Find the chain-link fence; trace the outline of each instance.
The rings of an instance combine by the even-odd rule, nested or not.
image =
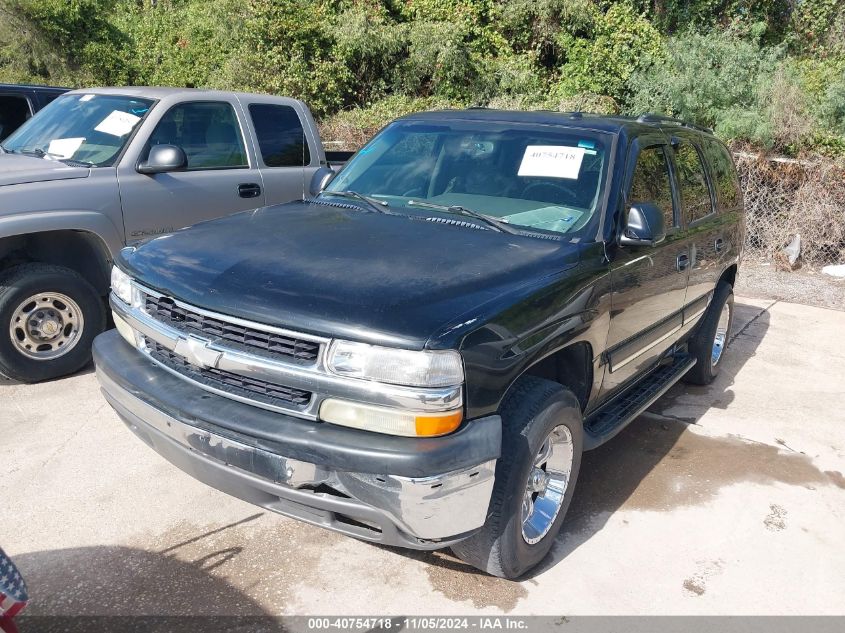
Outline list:
[[[845,263],[845,170],[829,161],[806,162],[787,159],[769,159],[740,152],[735,158],[742,185],[747,219],[746,254],[753,259],[770,260],[798,233],[801,238],[801,258],[804,263],[815,265]]]

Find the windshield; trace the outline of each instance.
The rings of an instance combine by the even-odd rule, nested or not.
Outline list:
[[[409,213],[460,213],[467,210],[495,218],[509,225],[562,234],[573,234],[587,225],[599,207],[607,170],[607,159],[611,136],[602,133],[558,127],[475,121],[449,121],[435,124],[412,121],[399,121],[387,127],[360,151],[328,186],[325,193],[351,191],[389,204],[391,210],[402,208]]]
[[[4,141],[3,148],[8,152],[26,154],[52,159],[89,164],[93,166],[112,166],[135,128],[153,104],[151,100],[109,95],[73,94],[59,97],[47,106]]]

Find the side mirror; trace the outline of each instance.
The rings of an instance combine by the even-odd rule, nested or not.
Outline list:
[[[183,170],[187,168],[187,156],[182,148],[172,145],[162,144],[152,146],[146,161],[139,164],[136,170],[140,173],[149,175]]]
[[[646,202],[634,204],[629,210],[627,217],[627,224],[620,239],[620,244],[630,246],[653,246],[663,241],[666,236],[663,211],[653,203]]]
[[[321,166],[313,175],[311,181],[309,191],[311,196],[314,197],[321,193],[337,173],[329,167]]]

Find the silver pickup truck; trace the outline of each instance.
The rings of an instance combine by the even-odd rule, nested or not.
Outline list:
[[[109,274],[113,254],[122,247],[202,221],[236,212],[308,197],[313,182],[330,175],[329,158],[335,165],[349,157],[340,153],[327,157],[311,114],[304,103],[290,98],[202,90],[134,87],[75,90],[57,98],[2,143],[0,157],[0,375],[27,382],[45,380],[76,371],[89,361],[91,342],[106,326],[105,298],[110,286]]]

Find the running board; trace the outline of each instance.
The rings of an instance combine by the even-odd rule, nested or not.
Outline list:
[[[673,357],[671,362],[659,366],[634,385],[588,416],[584,424],[584,449],[588,450],[597,447],[612,438],[643,412],[677,382],[696,364],[696,360],[687,354],[680,354]]]

